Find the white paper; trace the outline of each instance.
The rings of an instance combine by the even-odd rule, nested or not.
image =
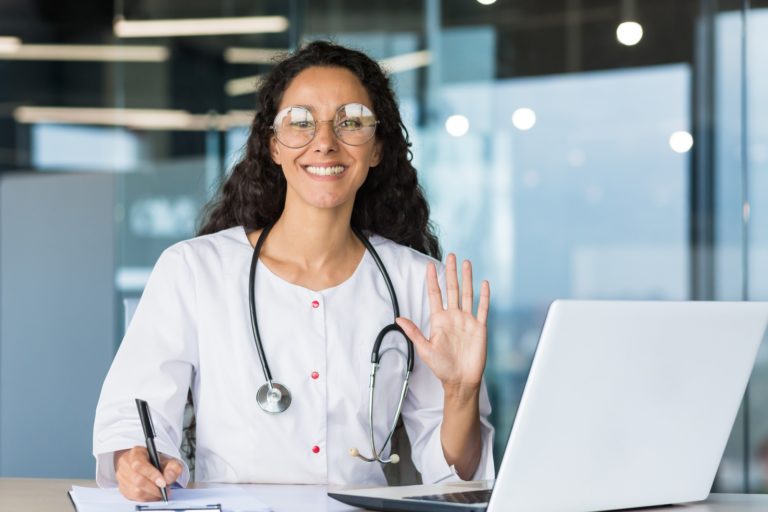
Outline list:
[[[124,498],[117,488],[96,488],[72,486],[71,495],[78,512],[136,512],[136,505],[149,505],[167,508],[178,508],[199,507],[214,504],[220,504],[223,512],[268,512],[273,510],[250,493],[240,488],[232,487],[220,487],[191,489],[173,488],[167,504],[162,501],[156,502],[136,502]]]

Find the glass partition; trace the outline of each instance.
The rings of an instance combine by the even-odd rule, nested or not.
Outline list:
[[[176,241],[194,236],[201,208],[241,154],[255,106],[254,93],[259,80],[280,55],[311,39],[326,38],[367,51],[389,70],[413,144],[414,162],[428,196],[443,248],[474,261],[477,277],[490,279],[493,291],[487,381],[493,404],[498,464],[516,411],[548,304],[556,298],[682,300],[686,299],[763,300],[768,297],[767,220],[768,108],[768,1],[567,0],[562,2],[445,0],[352,2],[347,0],[191,2],[120,0],[87,19],[91,31],[46,39],[32,31],[19,44],[0,38],[0,75],[25,79],[0,80],[0,105],[11,105],[0,118],[0,165],[4,169],[29,169],[38,173],[108,173],[114,177],[115,308],[119,310],[123,298],[139,296],[159,252]],[[714,488],[724,491],[764,491],[768,481],[768,401],[768,355],[762,351]],[[35,42],[90,44],[118,52],[112,60],[26,60],[16,57],[44,50],[24,46]],[[118,313],[113,344],[117,348],[125,325]]]

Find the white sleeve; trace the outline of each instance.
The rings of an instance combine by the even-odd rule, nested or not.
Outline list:
[[[180,450],[183,413],[192,376],[198,362],[196,324],[196,298],[193,274],[185,258],[182,246],[177,244],[164,252],[153,269],[135,313],[104,382],[96,411],[93,438],[93,452],[96,459],[96,478],[98,486],[117,486],[112,454],[116,451],[146,445],[134,399],[141,398],[148,402],[157,436],[155,440],[158,451],[181,460]],[[189,469],[185,466],[178,483],[185,487],[189,479]]]
[[[461,480],[454,467],[448,465],[442,448],[441,435],[444,396],[442,384],[427,365],[416,354],[413,372],[410,379],[409,392],[403,407],[403,419],[412,447],[412,454],[414,465],[421,474],[424,484]],[[493,457],[493,444],[494,428],[488,420],[491,409],[484,378],[479,399],[479,406],[481,429],[481,459],[471,480],[487,480],[496,478]],[[418,324],[424,336],[429,337],[430,328],[429,324],[430,312],[425,280],[424,288],[421,320],[411,319]],[[445,271],[443,266],[438,263],[438,274],[441,290],[445,291]]]

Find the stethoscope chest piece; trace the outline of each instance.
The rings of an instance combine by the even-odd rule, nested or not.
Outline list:
[[[258,405],[266,412],[276,414],[284,411],[291,405],[291,395],[286,387],[276,382],[271,382],[271,388],[268,382],[259,387],[256,397]]]

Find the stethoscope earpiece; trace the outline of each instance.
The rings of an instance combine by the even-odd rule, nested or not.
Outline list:
[[[399,455],[395,454],[390,454],[390,459],[381,459],[380,457],[374,458],[368,458],[360,454],[359,450],[356,448],[349,448],[349,454],[353,457],[359,458],[367,462],[372,462],[377,461],[383,464],[392,463],[390,464],[395,464],[399,463],[400,459]]]
[[[408,388],[409,377],[414,365],[414,351],[412,342],[397,324],[393,323],[383,328],[377,337],[371,355],[372,366],[369,389],[369,426],[370,440],[373,458],[364,457],[355,447],[349,450],[350,455],[365,461],[396,464],[401,460],[397,454],[390,454],[389,460],[382,458],[383,451],[391,439],[401,414],[403,404]],[[397,410],[388,435],[381,449],[376,451],[373,428],[373,400],[375,384],[375,376],[381,356],[392,348],[380,353],[380,346],[385,335],[393,331],[401,332],[407,344],[407,362]],[[290,406],[292,399],[290,391],[283,385],[273,381],[263,348],[258,327],[255,302],[255,273],[261,249],[274,224],[265,227],[260,235],[253,252],[249,277],[249,297],[250,317],[254,340],[266,382],[257,390],[256,399],[261,409],[268,413],[275,414],[284,412]],[[400,316],[398,303],[392,282],[378,254],[363,233],[356,228],[352,227],[354,233],[364,245],[373,258],[384,280],[390,295],[395,319]],[[401,353],[400,349],[394,349]]]

